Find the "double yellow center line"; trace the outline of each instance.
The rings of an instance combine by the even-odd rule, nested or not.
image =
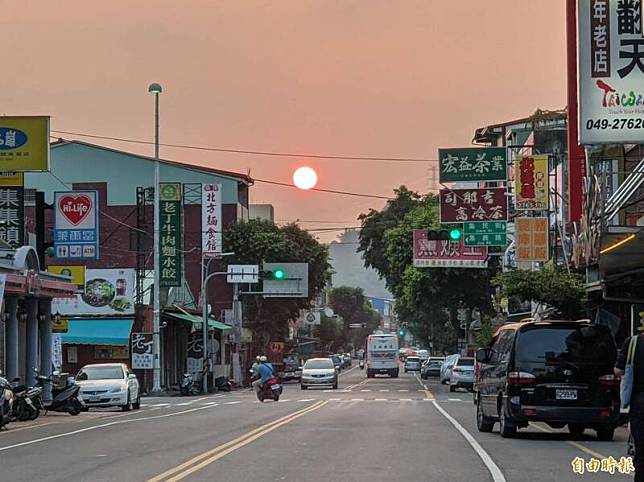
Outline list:
[[[218,446],[203,453],[159,475],[148,480],[147,482],[172,482],[182,480],[197,471],[235,451],[251,443],[276,429],[324,406],[329,402],[321,400],[306,408],[287,415],[255,429],[231,441]]]

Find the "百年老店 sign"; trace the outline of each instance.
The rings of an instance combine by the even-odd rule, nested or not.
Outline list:
[[[223,242],[222,229],[223,222],[222,217],[222,184],[202,184],[202,253],[203,257],[208,258],[216,257],[221,255]]]
[[[439,181],[442,183],[449,182],[472,181],[505,181],[507,178],[507,150],[503,147],[490,147],[488,148],[459,148],[439,149]]]
[[[516,210],[547,210],[549,205],[549,156],[545,153],[544,155],[524,156],[518,156],[515,163],[516,191]]]
[[[440,191],[440,219],[441,223],[461,223],[469,221],[506,221],[508,218],[508,201],[505,187],[500,187],[496,188],[454,189],[445,189]]]
[[[160,199],[160,237],[159,241],[160,265],[160,277],[159,286],[164,287],[181,286],[182,282],[182,238],[181,234],[182,230],[181,217],[181,183],[160,183],[159,187]]]

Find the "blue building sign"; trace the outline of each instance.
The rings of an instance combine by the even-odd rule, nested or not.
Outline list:
[[[55,257],[59,259],[98,259],[99,255],[98,216],[98,191],[66,191],[54,193],[55,224],[54,229],[54,241]]]

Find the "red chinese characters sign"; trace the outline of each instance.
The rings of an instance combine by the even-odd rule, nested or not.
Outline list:
[[[222,184],[203,184],[202,189],[202,255],[206,258],[218,257],[222,252]]]
[[[508,203],[505,186],[495,188],[455,189],[445,189],[440,191],[440,217],[441,223],[461,223],[469,221],[504,221],[508,219]]]
[[[457,242],[442,240],[429,240],[427,230],[417,229],[414,232],[414,252],[413,265],[420,268],[427,267],[473,268],[487,268],[488,248],[483,246],[473,247],[464,246],[463,239]]]

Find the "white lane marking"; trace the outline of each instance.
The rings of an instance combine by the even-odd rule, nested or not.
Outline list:
[[[353,402],[364,401],[364,399],[362,398],[352,398],[354,399],[349,400]]]
[[[376,398],[375,401],[387,401],[387,399],[385,398]]]
[[[412,399],[408,398],[401,398],[400,401],[412,401]]]
[[[316,400],[314,399],[302,399],[298,400],[298,402],[308,402]]]
[[[324,392],[322,393],[332,393],[335,391],[330,389],[326,389],[322,391]]]
[[[331,398],[327,400],[331,401],[339,401],[342,399],[338,398]]]
[[[404,389],[399,389],[398,392],[407,392],[410,390]]]
[[[487,468],[495,482],[507,482],[502,472],[489,455],[467,430],[462,426],[434,400],[432,403],[441,414],[457,429],[479,456]]]
[[[206,402],[201,404],[203,406],[214,406],[218,404],[217,402]]]
[[[371,392],[371,390],[369,389],[363,389],[359,391],[363,392]]]
[[[460,402],[464,401],[462,399],[448,398],[447,400],[450,402]]]
[[[241,401],[228,401],[230,402],[225,402],[224,405],[234,405],[242,403]]]
[[[185,402],[176,404],[176,406],[188,406],[193,404],[195,402],[193,401],[188,401],[190,402]]]
[[[387,389],[383,389],[379,390],[379,392],[388,392],[391,390]]]
[[[215,407],[216,405],[209,405],[211,406],[199,407],[182,411],[159,415],[114,421],[68,432],[53,435],[37,439],[30,440],[8,446],[0,447],[0,452],[20,447],[34,444],[87,432],[116,425],[132,423],[132,422],[145,421],[171,417],[193,412]]]
[[[436,399],[434,398],[426,398],[424,399],[422,400],[427,402],[429,401],[433,401]]]
[[[344,389],[346,390],[341,390],[341,393],[349,393],[352,391],[348,389]]]
[[[283,399],[280,401],[285,402],[289,402],[292,400],[290,399]]]
[[[149,406],[156,407],[161,407],[168,406],[171,404],[167,403],[157,403],[159,404],[154,404]]]

